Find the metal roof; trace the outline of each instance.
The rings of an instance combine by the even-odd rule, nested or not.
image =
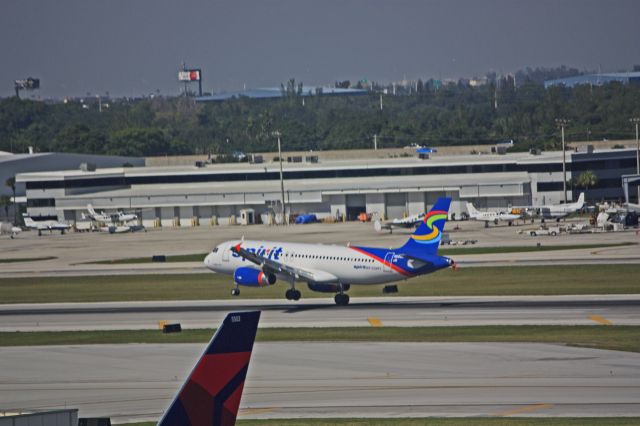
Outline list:
[[[562,85],[568,87],[573,87],[577,85],[587,84],[596,85],[600,85],[615,81],[623,83],[627,83],[632,80],[640,80],[640,72],[625,72],[623,73],[612,73],[596,74],[582,75],[545,81],[544,84],[545,88],[558,85]]]

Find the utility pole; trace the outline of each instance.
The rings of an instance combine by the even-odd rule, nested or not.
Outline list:
[[[566,185],[566,162],[565,139],[565,127],[569,124],[569,120],[562,118],[557,118],[555,121],[557,126],[561,127],[562,147],[562,155],[563,163],[562,161],[563,179],[563,193],[564,203],[567,204]]]
[[[380,109],[382,112],[383,108],[383,97],[381,93],[380,95]]]
[[[277,137],[278,147],[278,153],[280,172],[281,196],[282,214],[282,218],[283,224],[287,224],[285,212],[285,194],[284,190],[283,171],[282,159],[281,146],[281,142],[280,138],[281,134],[279,131],[276,131],[272,134]]]
[[[374,134],[374,139],[373,137],[374,143],[374,150],[377,151],[377,134]]]
[[[630,123],[631,121],[635,126],[635,133],[637,149],[636,156],[636,168],[637,168],[636,172],[639,176],[640,174],[640,149],[639,128],[640,118],[636,117],[630,119]],[[640,187],[639,185],[637,189],[638,191],[638,201],[637,201],[640,205]]]

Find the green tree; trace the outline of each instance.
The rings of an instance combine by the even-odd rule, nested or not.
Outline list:
[[[8,221],[9,219],[9,208],[11,204],[11,197],[5,195],[1,195],[3,196],[0,196],[0,206],[4,207],[5,213],[5,217]]]
[[[15,177],[11,177],[5,180],[5,186],[10,187],[12,191],[13,199],[12,197],[12,202],[14,210],[14,222],[12,223],[16,224],[17,220],[16,216],[17,212],[15,204],[16,194],[16,182]]]
[[[586,170],[580,174],[577,180],[577,186],[585,188],[585,191],[588,191],[589,187],[592,187],[596,185],[598,181],[596,174],[590,170]]]
[[[154,128],[133,128],[131,129],[125,129],[114,133],[111,137],[107,146],[107,153],[112,155],[133,156],[146,156],[170,154],[170,145],[162,131]]]

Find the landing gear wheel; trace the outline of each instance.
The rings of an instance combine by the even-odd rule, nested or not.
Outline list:
[[[341,306],[345,306],[349,304],[349,295],[347,294],[341,293],[337,293],[334,298],[336,305]]]
[[[240,294],[240,290],[237,288],[235,288],[231,290],[231,295],[234,296],[239,296]]]
[[[285,292],[285,296],[287,300],[292,300],[296,301],[300,299],[301,295],[301,293],[299,290],[293,289],[289,289]]]

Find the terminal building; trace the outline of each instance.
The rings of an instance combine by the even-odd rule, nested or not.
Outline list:
[[[430,208],[439,196],[449,196],[453,200],[450,214],[458,217],[466,212],[466,201],[472,202],[480,209],[504,209],[509,207],[559,203],[564,200],[562,152],[544,152],[538,154],[522,153],[433,156],[425,160],[414,157],[338,159],[324,159],[313,156],[312,162],[298,156],[283,164],[285,211],[291,214],[316,214],[320,219],[353,220],[363,211],[385,218],[393,218],[420,213]],[[242,221],[252,223],[271,223],[274,214],[281,212],[281,190],[278,162],[218,164],[203,164],[199,162],[197,166],[98,168],[94,171],[80,170],[44,172],[18,174],[17,181],[26,184],[28,213],[34,217],[56,218],[81,227],[89,225],[82,218],[89,204],[108,213],[120,210],[137,212],[144,226],[200,226],[234,224]],[[567,180],[576,179],[583,171],[592,170],[598,178],[598,183],[587,191],[587,202],[622,199],[621,175],[635,173],[637,151],[629,149],[604,149],[566,152]],[[567,198],[574,201],[583,189],[567,185]]]

